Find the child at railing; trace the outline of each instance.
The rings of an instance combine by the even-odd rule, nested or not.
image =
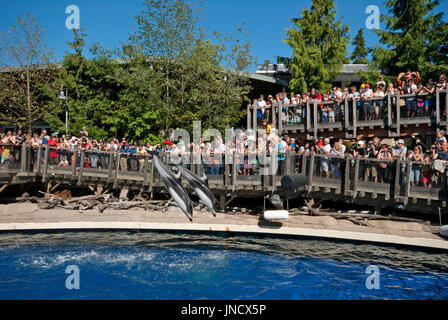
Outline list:
[[[425,153],[423,160],[424,164],[422,170],[422,180],[425,187],[426,188],[431,188],[432,186],[432,178],[431,180],[432,172],[432,165],[431,154],[429,153]]]

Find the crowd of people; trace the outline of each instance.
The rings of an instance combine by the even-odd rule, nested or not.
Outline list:
[[[130,144],[124,136],[121,140],[116,138],[97,140],[90,137],[85,127],[78,136],[67,134],[59,134],[55,132],[49,135],[45,129],[39,134],[24,134],[20,128],[15,132],[10,130],[0,136],[1,166],[9,166],[18,163],[22,144],[27,143],[32,147],[34,164],[38,161],[39,145],[46,145],[50,146],[48,164],[55,166],[72,166],[75,160],[80,167],[80,157],[75,157],[75,149],[87,151],[83,166],[87,168],[106,169],[111,165],[115,166],[115,162],[110,163],[110,151],[120,154],[119,165],[121,170],[138,172],[145,169],[144,163],[146,156],[169,154],[171,159],[176,159],[180,165],[188,166],[191,162],[191,155],[199,155],[204,174],[217,175],[224,173],[224,163],[235,160],[237,175],[250,175],[259,174],[260,167],[264,165],[260,160],[259,154],[276,155],[278,162],[278,174],[282,175],[285,171],[286,156],[290,154],[293,158],[293,171],[301,172],[304,160],[313,152],[317,155],[318,165],[314,165],[314,175],[330,178],[341,178],[344,170],[344,160],[347,155],[353,165],[356,158],[365,159],[360,166],[358,178],[362,181],[388,182],[395,178],[394,159],[413,161],[411,169],[411,185],[430,188],[438,183],[443,182],[445,167],[448,162],[448,143],[443,131],[438,131],[435,141],[429,148],[416,137],[409,140],[406,145],[404,140],[381,139],[377,137],[352,139],[351,140],[322,138],[311,141],[301,141],[285,135],[281,137],[276,135],[275,129],[271,128],[267,122],[263,120],[264,136],[256,136],[253,130],[234,132],[232,140],[225,143],[221,136],[216,136],[213,142],[186,143],[180,137],[173,141],[169,139],[155,145],[142,141],[134,141]],[[404,177],[405,167],[400,169]]]
[[[257,118],[258,124],[269,119],[269,111],[276,107],[281,107],[281,120],[284,125],[291,125],[304,122],[306,115],[306,103],[318,102],[317,121],[323,123],[331,123],[343,121],[345,116],[345,100],[355,101],[359,116],[358,120],[373,120],[382,119],[385,115],[385,106],[387,106],[387,97],[389,93],[395,99],[398,93],[406,96],[399,103],[402,116],[407,118],[430,116],[435,109],[436,102],[435,93],[436,88],[442,90],[447,88],[447,76],[442,74],[437,82],[430,78],[422,84],[419,72],[409,71],[398,74],[395,84],[390,81],[387,85],[382,76],[375,86],[366,83],[361,85],[359,89],[355,86],[348,88],[333,87],[332,91],[320,92],[313,88],[308,92],[303,92],[302,94],[281,92],[276,94],[275,98],[270,94],[266,100],[263,94],[257,99],[252,100],[257,109]],[[392,108],[392,118],[396,117],[396,110]]]

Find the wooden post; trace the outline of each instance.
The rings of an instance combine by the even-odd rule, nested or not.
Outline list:
[[[74,154],[72,166],[72,179],[75,179],[76,175],[77,162],[78,158],[78,146],[76,145],[74,149]]]
[[[229,161],[227,161],[228,159],[228,157],[225,153],[224,158],[226,160],[224,166],[224,185],[226,189],[230,186],[231,182],[231,169]]]
[[[114,180],[113,189],[116,189],[118,186],[118,178],[120,163],[120,151],[117,151],[116,162],[116,167]]]
[[[357,101],[353,100],[353,108],[352,112],[353,116],[353,136],[356,137],[357,133]]]
[[[42,163],[41,164],[42,160],[42,152],[43,146],[41,143],[38,148],[37,163],[37,165],[36,172],[39,173],[41,169]]]
[[[317,139],[318,137],[318,130],[317,107],[317,102],[315,99],[313,106],[313,113],[314,117],[313,121],[314,125],[313,124],[314,134],[314,139]]]
[[[438,129],[440,125],[441,112],[440,111],[440,90],[437,86],[436,91],[436,128]]]
[[[344,195],[351,195],[349,194],[350,188],[350,176],[351,160],[350,155],[347,154],[345,157],[345,167],[344,180],[345,178],[344,185]]]
[[[271,110],[272,116],[272,122],[271,122],[274,127],[276,123],[276,113],[275,106],[273,103],[271,107],[272,108],[272,112]]]
[[[400,196],[400,182],[401,164],[401,159],[397,158],[396,163],[395,183],[394,190],[394,196],[396,197]]]
[[[113,149],[110,150],[109,160],[108,175],[108,180],[107,178],[108,183],[111,183],[112,179],[113,163]]]
[[[293,154],[291,150],[287,150],[286,154],[285,165],[285,170],[284,175],[289,175],[291,174],[293,170],[292,169],[292,163],[293,163],[292,159],[294,154]]]
[[[149,190],[151,193],[153,189],[154,179],[154,165],[153,161],[151,162],[150,177],[151,177],[150,182]]]
[[[388,137],[391,137],[391,133],[392,119],[392,103],[391,94],[392,93],[388,92],[387,99],[387,103],[388,113],[387,117]]]
[[[406,165],[405,181],[406,183],[405,192],[405,196],[408,200],[410,193],[410,183],[412,162],[407,162]]]
[[[248,104],[247,107],[247,129],[250,129],[251,121],[251,113],[250,106],[252,105]]]
[[[147,154],[145,157],[143,172],[144,176],[144,182],[143,184],[145,188],[148,184],[148,175],[147,168],[149,160],[149,156]]]
[[[308,135],[310,131],[311,133],[311,120],[310,107],[309,100],[307,100],[306,107],[306,132]]]
[[[344,113],[345,129],[345,137],[348,138],[349,120],[349,110],[348,97],[345,97]]]
[[[258,120],[258,114],[257,116],[258,109],[256,104],[254,104],[253,109],[254,107],[253,123],[252,128],[254,132],[255,136],[256,136],[257,129],[258,123],[257,124]]]
[[[196,170],[195,171],[194,160],[194,153],[192,149],[190,152],[189,161],[190,159],[190,169],[194,174]]]
[[[252,107],[252,124],[251,129],[256,130],[257,120],[257,109],[256,104],[253,104]]]
[[[355,198],[357,195],[357,191],[359,180],[359,172],[360,162],[360,158],[359,154],[356,158],[354,173],[353,182],[354,180],[353,187],[353,197]]]
[[[26,172],[27,164],[27,145],[24,141],[24,143],[22,143],[21,154],[20,153],[21,159],[21,165],[20,172],[22,173]]]
[[[48,167],[49,155],[49,151],[50,149],[48,145],[45,145],[45,152],[44,165],[42,177],[42,182],[45,183],[47,182],[47,173]]]
[[[80,186],[82,183],[82,177],[84,169],[85,154],[85,150],[82,150],[81,153],[80,165],[80,169],[78,179],[77,185]]]
[[[279,103],[278,110],[278,135],[281,136],[282,134],[282,103]]]
[[[304,153],[302,155],[302,169],[301,173],[304,174],[306,174],[307,164],[307,158],[308,158],[306,154],[306,151],[304,151]]]
[[[235,190],[237,179],[237,174],[236,165],[237,167],[236,158],[236,153],[237,152],[233,151],[232,158],[232,178],[231,176],[232,182],[232,190]]]
[[[397,91],[396,106],[396,115],[397,131],[397,135],[400,136],[401,128],[400,129],[401,123],[401,119],[400,121],[401,115],[400,97],[400,93],[401,92]]]
[[[312,192],[313,180],[315,161],[315,152],[313,151],[311,152],[309,169],[308,178],[308,192]]]

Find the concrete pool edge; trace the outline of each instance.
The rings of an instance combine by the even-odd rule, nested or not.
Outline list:
[[[302,236],[306,237],[356,241],[426,248],[448,250],[448,241],[435,239],[402,236],[386,234],[325,229],[319,229],[291,227],[285,227],[277,228],[255,225],[221,224],[191,223],[169,223],[147,222],[135,222],[115,221],[111,222],[103,221],[72,221],[70,222],[53,222],[37,223],[33,222],[13,223],[0,223],[0,231],[30,231],[63,230],[130,230],[165,231],[192,231],[225,232],[293,236]]]

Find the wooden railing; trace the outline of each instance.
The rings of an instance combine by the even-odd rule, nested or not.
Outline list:
[[[422,93],[415,95],[388,94],[383,97],[375,97],[365,100],[375,109],[373,117],[366,118],[363,114],[362,101],[346,98],[338,103],[331,101],[320,101],[314,100],[298,105],[283,105],[279,103],[265,107],[266,113],[265,119],[272,124],[274,128],[278,129],[279,134],[292,131],[306,133],[308,140],[317,138],[319,133],[327,130],[344,131],[346,138],[356,137],[358,131],[366,127],[370,128],[379,127],[387,129],[387,137],[399,137],[404,127],[413,124],[423,124],[432,125],[437,129],[448,129],[448,123],[446,115],[448,110],[447,90],[441,90],[437,89],[431,97],[436,100],[434,106],[426,112],[425,106],[422,114],[416,114],[412,117],[407,117],[405,103],[408,98],[427,98],[429,93]],[[257,117],[257,105],[247,105],[247,128],[256,130],[261,127]],[[334,107],[341,111],[335,122],[323,122],[321,107]],[[291,121],[283,121],[282,110],[292,111],[297,117]]]
[[[307,182],[297,190],[297,196],[301,196],[351,202],[376,206],[381,206],[401,204],[410,206],[412,210],[433,211],[438,207],[446,207],[447,197],[447,173],[434,170],[431,163],[396,160],[381,160],[374,158],[355,158],[350,155],[340,157],[311,153],[299,154],[288,151],[277,172],[267,175],[261,174],[262,168],[258,160],[252,164],[244,163],[244,155],[234,153],[223,157],[219,165],[214,167],[201,161],[197,162],[201,155],[193,153],[185,154],[180,164],[199,175],[207,174],[209,181],[209,185],[213,192],[225,202],[226,197],[264,196],[270,193],[285,194],[280,182],[283,175],[300,174],[307,176]],[[162,190],[164,187],[149,155],[141,156],[134,154],[109,151],[49,148],[46,144],[33,149],[27,143],[13,149],[12,156],[16,162],[0,166],[0,184],[21,184],[34,182],[67,184],[77,186],[87,186],[98,185],[116,189],[126,187],[154,192]],[[411,178],[419,170],[422,177],[416,185]],[[70,160],[68,166],[57,165],[62,156]],[[160,155],[165,164],[172,163],[168,153]],[[432,182],[425,183],[422,176]],[[93,166],[86,165],[90,162]]]

